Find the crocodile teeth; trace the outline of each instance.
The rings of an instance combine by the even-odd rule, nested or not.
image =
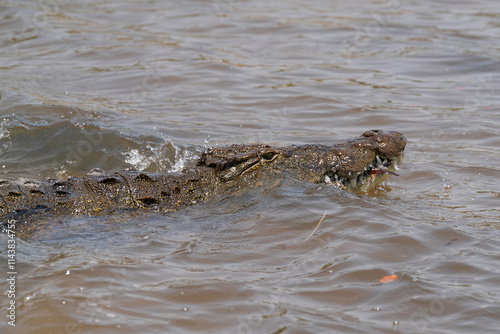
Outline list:
[[[394,165],[395,170],[399,170],[400,169],[399,164],[399,162],[396,158],[393,162],[393,167]]]
[[[392,159],[393,161],[394,168],[397,170],[399,170],[401,162],[402,162],[403,158],[403,154],[402,154],[398,156],[397,156]]]
[[[362,171],[356,172],[348,172],[347,175],[343,176],[333,173],[324,176],[324,182],[328,184],[335,185],[340,188],[355,191],[359,188],[363,190],[367,184],[369,189],[373,182],[377,182],[378,178],[378,174],[386,174],[398,176],[399,175],[391,170],[398,170],[403,158],[401,154],[390,158],[386,158],[382,159],[380,156],[376,156],[375,160],[368,165],[364,167]]]
[[[357,179],[355,178],[350,178],[349,180],[352,188],[354,188],[352,189],[356,188],[357,183]]]

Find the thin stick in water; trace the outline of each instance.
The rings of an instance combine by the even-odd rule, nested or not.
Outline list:
[[[326,215],[326,213],[325,213],[318,223],[314,230],[312,232],[308,237],[308,238],[311,237],[318,228],[324,219]]]

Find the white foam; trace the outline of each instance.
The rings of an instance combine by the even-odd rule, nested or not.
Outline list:
[[[132,149],[128,152],[123,153],[126,157],[125,162],[130,164],[134,166],[135,168],[139,170],[143,170],[148,167],[152,162],[152,158],[144,155],[140,153],[138,149]]]

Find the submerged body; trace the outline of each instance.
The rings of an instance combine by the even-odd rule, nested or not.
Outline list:
[[[111,174],[98,170],[93,170],[83,178],[72,177],[65,181],[47,180],[43,181],[20,180],[15,182],[4,180],[0,181],[0,221],[5,225],[9,219],[22,220],[29,216],[49,214],[82,214],[105,214],[118,210],[136,208],[146,208],[161,211],[173,211],[203,201],[225,192],[245,187],[257,186],[272,179],[289,177],[314,183],[324,183],[352,191],[368,191],[389,177],[398,168],[406,143],[405,137],[397,132],[384,132],[380,130],[370,130],[358,138],[330,146],[324,145],[310,145],[275,148],[265,145],[234,145],[227,147],[209,149],[202,154],[196,167],[177,173],[148,173],[132,170],[126,170]],[[27,221],[26,226],[19,232],[27,237],[32,229]]]

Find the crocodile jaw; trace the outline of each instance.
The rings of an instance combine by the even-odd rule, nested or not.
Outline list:
[[[403,160],[403,152],[397,156],[389,158],[381,158],[377,155],[375,160],[364,168],[363,172],[351,173],[351,175],[341,176],[332,172],[325,173],[323,181],[327,184],[344,190],[355,192],[367,192],[373,189],[392,175],[399,176],[395,173],[398,169]]]

